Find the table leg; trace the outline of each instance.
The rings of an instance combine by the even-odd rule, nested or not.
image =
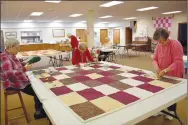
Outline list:
[[[172,114],[163,110],[164,111],[160,111],[163,113],[172,117],[176,119],[180,122],[181,125],[184,125],[177,114],[176,110],[175,112],[174,110],[175,115]]]

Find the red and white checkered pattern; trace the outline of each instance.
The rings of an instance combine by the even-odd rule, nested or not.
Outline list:
[[[168,33],[170,33],[172,22],[172,17],[156,17],[158,18],[154,18],[153,22],[154,26],[155,29],[160,28],[164,28],[170,32]]]

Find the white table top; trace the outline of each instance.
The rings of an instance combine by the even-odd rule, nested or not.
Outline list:
[[[68,110],[67,107],[62,104],[54,95],[54,94],[46,89],[43,84],[41,84],[32,74],[31,76],[31,72],[28,72],[29,78],[31,79],[31,83],[33,88],[40,100],[42,100],[43,105],[44,109],[46,112],[53,125],[124,125],[133,125],[153,115],[158,112],[175,103],[183,99],[187,96],[187,80],[183,80],[182,84],[178,84],[177,86],[170,88],[165,91],[163,91],[151,97],[141,101],[138,103],[133,104],[123,109],[104,116],[100,118],[84,123],[77,119],[75,115]],[[136,70],[138,68],[127,67],[129,66],[123,66],[123,67],[132,69]],[[149,71],[143,70],[148,73],[152,73],[153,72]],[[102,62],[111,65],[109,64],[113,64],[109,62]],[[115,64],[116,66],[120,66],[121,65]],[[127,118],[123,118],[123,116],[125,117]]]
[[[64,53],[60,51],[52,50],[58,52],[56,54],[44,55],[37,55],[38,56],[42,57],[55,56],[62,55]],[[15,56],[19,59],[22,59],[29,58],[37,56],[35,55],[31,56],[32,55],[26,56],[24,56],[19,53]]]
[[[106,48],[101,48],[100,51],[105,52],[113,52],[118,50],[118,49]]]
[[[51,98],[43,101],[43,107],[52,123],[52,124],[57,125],[133,125],[153,115],[158,112],[179,101],[185,98],[187,93],[187,80],[183,80],[183,83],[176,86],[172,88],[167,89],[167,90],[157,94],[151,97],[134,104],[130,105],[130,106],[123,109],[104,116],[100,118],[84,123],[77,119],[74,114],[73,114],[68,110],[66,106],[65,106],[56,98]],[[111,63],[108,62],[104,62],[110,65]],[[123,67],[130,68],[132,67],[125,66]],[[147,71],[145,72],[151,73],[151,71]],[[127,118],[123,118],[124,115]],[[136,68],[135,68],[133,69],[138,69]]]

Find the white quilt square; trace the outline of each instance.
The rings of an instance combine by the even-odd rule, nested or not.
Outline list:
[[[104,76],[101,75],[96,73],[92,73],[92,74],[85,75],[92,79],[96,79],[104,77]]]
[[[126,84],[127,84],[131,86],[138,86],[144,84],[144,82],[139,81],[132,79],[128,78],[130,79],[124,79],[119,81]]]
[[[60,80],[70,78],[70,77],[64,74],[59,75],[53,76],[55,79]]]
[[[76,66],[72,65],[68,66],[63,66],[68,69],[73,69],[78,68]]]
[[[67,85],[67,87],[74,91],[81,91],[82,90],[90,88],[89,87],[79,82],[80,83],[70,84],[72,85]]]
[[[153,93],[139,88],[136,87],[132,87],[134,88],[130,88],[123,91],[127,93],[128,93],[137,97],[141,99],[144,99],[153,95]]]
[[[70,73],[74,73],[74,71],[70,70],[64,70],[60,71],[61,73],[66,74]]]
[[[87,70],[91,70],[95,68],[90,67],[83,67],[80,69]]]
[[[105,85],[99,85],[101,86],[94,87],[94,89],[104,94],[104,95],[108,95],[118,92],[119,91],[121,91],[108,85],[104,84]]]
[[[102,68],[96,68],[101,70],[103,71],[107,71],[112,70],[114,69],[107,67],[109,68],[100,67]]]
[[[130,73],[120,73],[122,74],[117,74],[121,76],[130,78],[138,76],[138,75]]]

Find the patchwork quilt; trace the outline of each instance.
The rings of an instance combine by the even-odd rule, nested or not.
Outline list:
[[[64,105],[82,121],[85,122],[101,117],[107,114],[112,113],[118,110],[120,110],[134,103],[137,103],[142,100],[150,97],[164,90],[174,86],[181,83],[181,79],[169,78],[163,78],[159,80],[154,75],[148,74],[141,70],[134,70],[130,68],[124,68],[113,65],[105,66],[101,63],[99,64],[93,64],[93,65],[81,68],[76,66],[67,66],[56,68],[57,71],[53,73],[48,73],[46,69],[42,70],[33,71],[33,73],[41,82],[48,89],[53,92],[55,96],[59,99],[60,102]]]

